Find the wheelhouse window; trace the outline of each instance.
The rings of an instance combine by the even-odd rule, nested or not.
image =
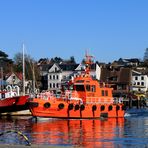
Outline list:
[[[85,85],[75,85],[75,90],[78,91],[85,91],[84,86]]]
[[[102,96],[104,96],[104,90],[102,90]]]
[[[105,90],[105,96],[108,96],[108,92],[109,91]]]
[[[96,86],[94,85],[91,86],[91,91],[94,92],[96,92]]]
[[[86,85],[86,90],[89,91],[90,91],[90,85]]]

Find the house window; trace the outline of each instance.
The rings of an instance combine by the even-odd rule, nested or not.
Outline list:
[[[14,75],[12,78],[13,84],[15,81],[16,77]]]
[[[141,85],[144,86],[144,82],[141,82]]]
[[[59,84],[57,82],[56,87],[59,88]]]
[[[17,77],[13,76],[13,80],[15,80],[15,78]]]
[[[63,75],[63,79],[66,79],[66,76]]]
[[[139,77],[135,76],[135,80],[138,80],[138,78]]]
[[[53,88],[55,88],[55,83],[53,83]]]
[[[51,83],[49,84],[50,88],[52,88],[52,84]]]
[[[57,67],[55,67],[55,73],[57,71]]]
[[[141,76],[141,80],[144,80],[144,76]]]
[[[59,77],[59,76],[57,75],[56,77],[58,81]]]
[[[115,76],[116,77],[112,77],[113,82],[114,81],[117,81],[117,77]]]
[[[53,75],[53,79],[55,79],[55,75]]]
[[[137,82],[137,85],[140,85],[140,82]]]
[[[50,79],[51,81],[52,77],[50,74]]]

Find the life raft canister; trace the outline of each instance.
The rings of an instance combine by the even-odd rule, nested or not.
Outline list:
[[[59,109],[63,109],[64,108],[64,104],[62,103],[61,102],[58,106]]]
[[[74,106],[71,102],[68,106],[68,110],[72,110]]]
[[[46,102],[44,105],[45,108],[48,108],[52,105],[48,102]]]
[[[85,110],[85,106],[82,104],[80,107],[81,112],[82,111]]]
[[[94,105],[92,107],[92,111],[96,111],[97,107],[98,106]]]
[[[79,110],[79,105],[77,103],[75,106],[75,110]]]

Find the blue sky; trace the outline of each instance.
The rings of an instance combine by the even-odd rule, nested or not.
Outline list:
[[[101,62],[111,62],[120,58],[143,58],[145,50],[148,46],[148,0],[0,0],[0,49],[8,54],[10,58],[13,58],[15,54],[22,51],[22,45],[24,42],[26,53],[37,60],[41,58],[51,58],[56,56],[66,59],[73,55],[78,63],[84,56],[86,50],[95,57],[95,59]]]

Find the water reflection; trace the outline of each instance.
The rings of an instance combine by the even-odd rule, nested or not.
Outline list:
[[[38,122],[33,121],[31,117],[12,117],[8,118],[0,118],[0,133],[5,131],[12,130],[20,131],[26,135],[29,139],[32,144],[40,144],[58,146],[64,146],[97,147],[111,147],[115,148],[126,147],[148,147],[148,117],[132,117],[124,119],[125,118],[111,118],[104,120],[64,120],[50,119],[47,121],[36,121]],[[0,143],[15,144],[21,144],[23,145],[27,143],[23,138],[15,133],[8,133],[6,134],[0,135]]]
[[[122,118],[117,119],[115,118],[110,118],[112,119],[102,120],[51,120],[44,122],[39,122],[32,124],[32,131],[33,143],[49,143],[53,145],[59,145],[57,144],[64,145],[69,145],[93,147],[114,147],[114,143],[111,140],[117,137],[122,137],[124,123],[124,119]]]

